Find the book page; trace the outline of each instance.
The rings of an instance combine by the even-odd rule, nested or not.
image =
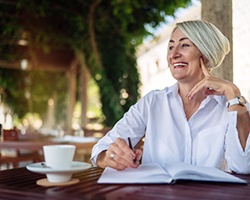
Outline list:
[[[230,174],[222,171],[216,168],[201,166],[197,166],[184,163],[180,162],[173,162],[171,163],[166,163],[163,167],[172,177],[172,178],[176,180],[180,179],[185,180],[186,180],[209,181],[214,182],[242,183],[246,183],[247,182]]]
[[[152,164],[147,164],[141,165],[137,168],[127,168],[124,170],[119,171],[112,168],[106,167],[103,172],[98,181],[98,183],[115,183],[120,184],[133,183],[133,184],[140,183],[144,183],[142,184],[149,183],[171,183],[172,181],[171,177],[167,174],[163,168],[157,164],[150,163]]]

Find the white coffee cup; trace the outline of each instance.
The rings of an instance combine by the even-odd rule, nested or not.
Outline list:
[[[60,171],[67,170],[71,169],[74,156],[76,147],[73,145],[44,145],[43,148],[44,155],[46,167],[50,167],[53,171],[57,170]],[[47,173],[46,175],[49,182],[65,182],[70,180],[72,175],[71,173],[58,173]]]

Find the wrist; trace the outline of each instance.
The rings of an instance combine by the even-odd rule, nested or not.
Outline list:
[[[237,105],[244,106],[245,108],[246,104],[246,99],[241,95],[239,95],[235,98],[233,98],[229,100],[226,102],[227,108],[229,108],[231,106]]]
[[[108,166],[107,165],[105,161],[105,158],[107,150],[103,150],[105,151],[100,152],[98,156],[97,157],[96,161],[96,165],[100,167],[100,168],[104,168]]]
[[[241,95],[240,91],[236,85],[232,84],[232,87],[227,87],[229,88],[225,91],[224,95],[225,94],[227,101],[229,101],[239,96],[241,96]]]

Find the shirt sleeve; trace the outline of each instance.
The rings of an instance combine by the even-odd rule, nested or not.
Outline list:
[[[124,115],[115,125],[112,130],[107,133],[104,137],[99,140],[97,144],[93,147],[91,157],[90,159],[93,165],[96,166],[96,160],[98,156],[102,151],[107,150],[110,144],[114,142],[117,138],[122,138],[126,141],[129,136],[131,138],[133,146],[135,146],[140,139],[144,136],[146,128],[147,119],[148,113],[148,108],[150,108],[150,102],[154,92],[152,91],[137,102],[135,105],[131,106],[129,110]]]
[[[228,132],[226,136],[226,141],[225,146],[226,150],[225,155],[228,165],[229,169],[237,173],[245,174],[249,174],[250,172],[250,138],[249,134],[248,136],[245,149],[242,148],[238,135],[238,132],[236,127],[237,123],[237,111],[233,111],[228,113],[229,115],[229,121]],[[248,108],[248,113],[249,111],[249,106]]]

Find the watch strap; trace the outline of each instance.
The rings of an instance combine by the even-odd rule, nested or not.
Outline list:
[[[227,108],[234,105],[239,105],[244,106],[244,105],[240,100],[241,96],[237,96],[237,97],[226,102]]]

